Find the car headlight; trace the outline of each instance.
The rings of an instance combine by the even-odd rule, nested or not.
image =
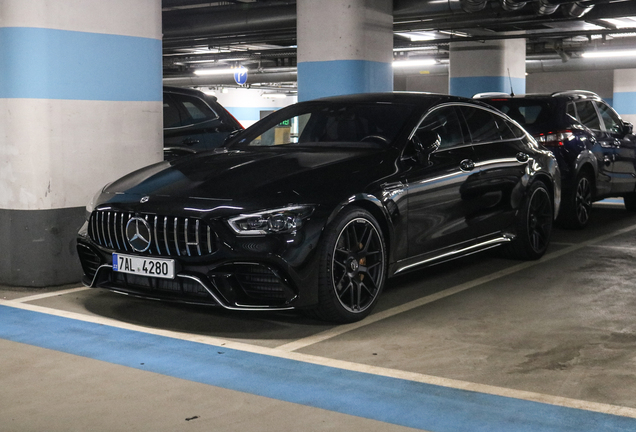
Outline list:
[[[293,232],[302,226],[304,220],[308,218],[313,211],[313,207],[306,205],[297,205],[254,213],[242,215],[228,219],[229,226],[239,235],[261,235],[275,233],[288,233]]]
[[[85,216],[86,220],[89,220],[92,213],[95,207],[95,204],[100,196],[103,192],[111,183],[109,183],[103,187],[94,195],[90,201],[86,206],[85,210],[86,212]]]

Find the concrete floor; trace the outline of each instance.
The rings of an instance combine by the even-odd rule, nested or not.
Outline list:
[[[511,261],[492,253],[484,253],[391,279],[373,315],[360,323],[340,327],[309,320],[295,313],[242,313],[140,300],[101,290],[67,287],[32,290],[0,286],[0,431],[66,431],[73,430],[136,431],[227,431],[336,430],[393,431],[412,429],[435,431],[636,431],[636,267],[636,215],[626,212],[621,205],[606,203],[595,206],[591,227],[583,231],[556,230],[548,254],[538,262]]]

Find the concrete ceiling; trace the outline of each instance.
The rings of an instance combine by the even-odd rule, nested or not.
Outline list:
[[[425,58],[433,58],[443,64],[448,58],[449,43],[456,41],[477,41],[497,39],[524,38],[527,42],[527,58],[537,61],[562,64],[562,68],[603,68],[603,63],[598,61],[586,63],[580,61],[583,53],[594,50],[636,49],[636,1],[624,0],[442,0],[394,0],[394,57],[399,60]],[[250,83],[254,86],[295,86],[296,48],[296,2],[277,0],[241,0],[210,2],[198,0],[163,0],[163,33],[164,79],[178,85],[204,83],[193,74],[199,68],[246,66],[250,71]],[[608,67],[636,67],[636,58],[605,62]],[[231,84],[234,78],[219,76],[206,78],[205,83]]]

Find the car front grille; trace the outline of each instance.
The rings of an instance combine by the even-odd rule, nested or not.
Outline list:
[[[150,247],[143,253],[161,256],[202,256],[212,254],[216,249],[216,237],[207,224],[201,220],[196,218],[152,215],[137,215],[145,220],[150,228]],[[126,236],[126,224],[136,215],[131,212],[122,212],[106,210],[99,210],[92,213],[89,222],[88,234],[92,241],[101,246],[123,252],[134,252]]]

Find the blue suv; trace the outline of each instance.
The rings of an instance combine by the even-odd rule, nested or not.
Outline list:
[[[623,197],[627,210],[636,211],[636,137],[632,133],[632,124],[623,121],[617,113],[595,93],[577,90],[545,94],[533,94],[514,96],[493,93],[474,95],[480,100],[489,104],[503,112],[516,121],[532,135],[541,144],[553,152],[558,161],[562,177],[562,205],[558,221],[565,228],[582,229],[588,224],[592,202],[609,197]]]

